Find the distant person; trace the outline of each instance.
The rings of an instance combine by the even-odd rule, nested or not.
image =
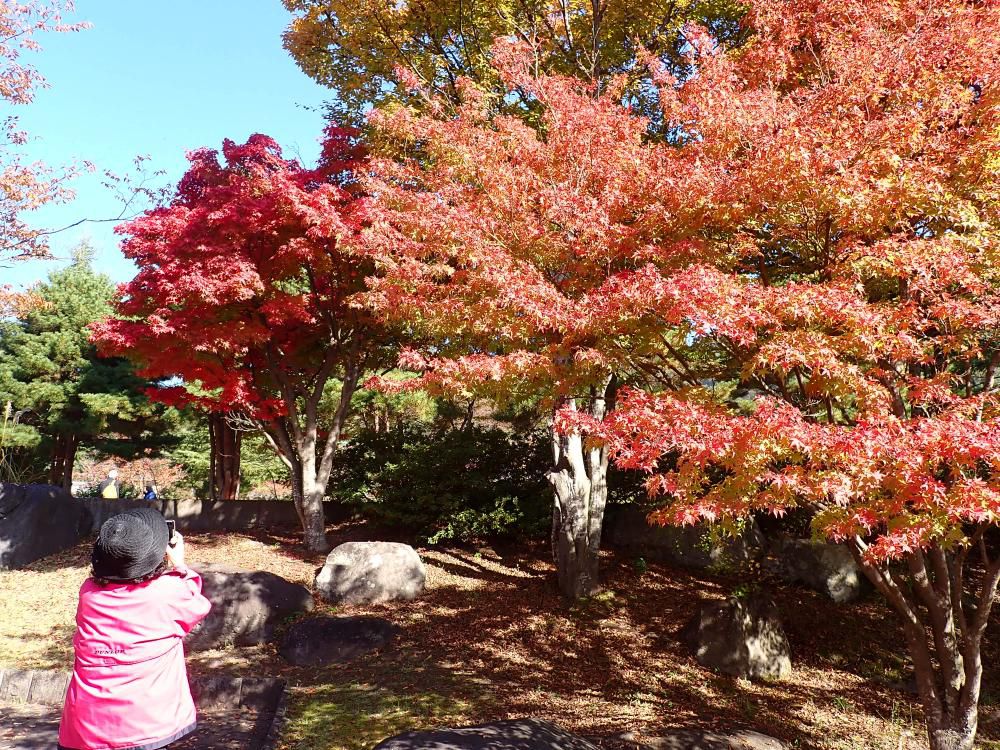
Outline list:
[[[105,499],[119,499],[118,482],[117,484],[118,473],[117,469],[111,469],[108,473],[106,479],[101,482],[98,489],[101,497]]]
[[[185,566],[184,541],[180,534],[171,532],[161,514],[152,508],[139,508],[114,516],[103,524],[93,549],[91,575],[80,588],[74,637],[75,665],[66,695],[57,745],[63,750],[104,750],[115,748],[159,750],[195,730],[196,712],[188,681],[182,644],[183,637],[210,611],[211,604],[202,594],[201,576]]]
[[[142,499],[147,502],[154,502],[158,500],[158,494],[156,488],[155,483],[148,483],[146,486],[146,491]]]

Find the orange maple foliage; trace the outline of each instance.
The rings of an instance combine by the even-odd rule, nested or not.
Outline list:
[[[732,375],[761,396],[755,414],[699,403],[699,393],[653,397],[632,393],[603,432],[614,439],[622,463],[654,472],[651,488],[672,490],[671,520],[735,517],[756,509],[776,510],[806,502],[824,505],[815,528],[837,539],[874,537],[869,559],[882,560],[939,542],[956,543],[965,523],[995,523],[1000,512],[1000,452],[995,377],[1000,358],[1000,50],[1000,8],[995,4],[897,2],[887,6],[849,0],[834,3],[755,3],[748,20],[757,32],[754,43],[738,54],[726,54],[698,31],[691,34],[692,62],[699,74],[681,84],[664,80],[664,104],[689,136],[683,148],[719,165],[724,176],[706,206],[709,255],[732,287],[717,320],[693,321],[692,334],[715,348]],[[678,468],[658,475],[659,454],[679,459]],[[727,479],[710,482],[708,470],[725,465]],[[640,304],[660,306],[661,300],[647,297]]]
[[[723,324],[695,325],[691,338],[716,356],[718,374],[738,386],[734,397],[720,404],[705,383],[680,393],[626,391],[617,411],[601,424],[568,414],[567,428],[588,429],[610,447],[620,465],[650,472],[649,489],[671,503],[652,517],[663,522],[734,521],[755,512],[783,513],[794,506],[812,509],[815,534],[848,543],[863,569],[902,616],[934,750],[972,747],[982,667],[979,650],[1000,578],[1000,551],[992,541],[1000,516],[1000,400],[995,390],[1000,348],[1000,11],[999,3],[838,0],[831,2],[753,2],[747,21],[756,30],[753,42],[737,54],[718,49],[703,31],[689,34],[694,75],[682,83],[662,77],[663,105],[684,135],[683,148],[719,166],[723,176],[707,199],[705,234],[713,264],[737,286],[737,315],[723,308]],[[964,568],[974,550],[982,575],[971,591]],[[910,584],[889,565],[904,560]]]
[[[45,304],[39,295],[31,290],[25,291],[16,290],[9,286],[0,286],[0,317],[22,318],[29,310],[36,309]]]
[[[374,114],[374,133],[396,159],[376,161],[374,236],[385,250],[382,278],[372,282],[368,303],[432,336],[434,345],[408,351],[403,363],[425,371],[421,384],[484,390],[498,396],[540,395],[563,407],[554,421],[562,441],[590,434],[581,456],[592,465],[609,449],[621,465],[650,472],[649,488],[671,504],[653,517],[664,522],[723,521],[800,506],[814,509],[816,533],[850,543],[865,571],[903,616],[934,750],[971,747],[982,666],[978,650],[1000,576],[1000,555],[990,540],[1000,515],[1000,419],[995,389],[1000,339],[1000,2],[757,0],[748,4],[749,42],[738,50],[722,49],[703,28],[684,30],[690,72],[681,80],[655,69],[669,138],[648,143],[643,122],[618,103],[613,87],[598,97],[576,80],[532,74],[531,57],[504,43],[493,52],[503,81],[536,99],[541,113],[534,127],[506,117],[489,118],[493,102],[469,85],[457,118],[431,107],[421,116],[402,108]],[[965,560],[978,547],[983,552],[973,608],[963,602]],[[901,586],[886,563],[903,557],[914,587]],[[592,519],[600,504],[556,504]],[[601,479],[581,461],[578,486]],[[626,384],[623,393],[603,389],[617,378]]]
[[[477,391],[498,400],[539,399],[548,406],[567,405],[599,416],[613,405],[619,374],[643,369],[662,347],[662,327],[692,319],[723,324],[714,306],[727,304],[728,278],[699,261],[705,244],[696,231],[703,224],[701,207],[690,196],[713,185],[710,167],[699,164],[683,149],[647,143],[647,122],[620,105],[621,91],[613,86],[597,97],[588,84],[559,76],[534,76],[530,53],[519,45],[497,44],[492,55],[505,86],[537,101],[541,113],[537,128],[514,116],[495,116],[495,101],[466,81],[463,87],[465,100],[455,117],[432,97],[424,115],[402,108],[373,113],[374,139],[385,148],[373,162],[366,190],[371,195],[369,239],[380,267],[364,301],[392,321],[410,326],[423,343],[404,352],[400,364],[423,372],[423,378],[382,386]],[[555,457],[550,476],[557,496],[555,526],[561,590],[570,598],[590,594],[598,587],[597,561],[606,489],[607,456],[601,447],[586,452],[577,437],[553,434]],[[663,306],[647,315],[638,310],[647,295],[662,295]],[[672,285],[663,285],[664,274],[671,273]]]

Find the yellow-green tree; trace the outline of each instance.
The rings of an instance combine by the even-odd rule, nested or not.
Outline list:
[[[684,24],[692,20],[709,26],[722,39],[739,42],[741,6],[732,0],[524,0],[282,0],[294,17],[284,36],[285,46],[305,73],[336,92],[335,114],[344,121],[357,121],[368,107],[405,95],[392,71],[398,66],[429,89],[456,102],[462,76],[506,94],[489,62],[489,51],[496,37],[518,38],[533,47],[539,71],[560,72],[600,83],[620,74],[628,77],[630,102],[647,114],[655,113],[655,89],[646,83],[645,67],[636,63],[645,49],[673,67],[680,66]]]

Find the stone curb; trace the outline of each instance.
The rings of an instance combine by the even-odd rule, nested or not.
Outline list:
[[[282,732],[286,722],[288,706],[288,693],[287,689],[282,689],[275,708],[270,727],[262,743],[260,750],[276,750]]]
[[[194,677],[191,681],[192,693],[199,708],[248,708],[259,711],[271,711],[276,709],[285,691],[285,681],[278,678],[251,678],[216,676]],[[49,670],[25,670],[0,668],[0,701],[12,703],[28,703],[41,705],[62,706],[71,673]]]
[[[287,693],[285,680],[277,678],[207,676],[192,678],[191,683],[192,693],[199,709],[251,709],[263,714],[271,714],[271,721],[261,750],[275,750],[287,711]],[[70,678],[70,672],[0,668],[0,703],[41,705],[58,707],[62,706]]]

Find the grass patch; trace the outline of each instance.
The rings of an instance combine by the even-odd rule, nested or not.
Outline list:
[[[400,692],[369,684],[350,683],[342,685],[328,685],[296,689],[281,747],[285,750],[367,750],[385,738],[413,728],[450,726],[465,723],[471,704],[454,697],[431,692]]]

